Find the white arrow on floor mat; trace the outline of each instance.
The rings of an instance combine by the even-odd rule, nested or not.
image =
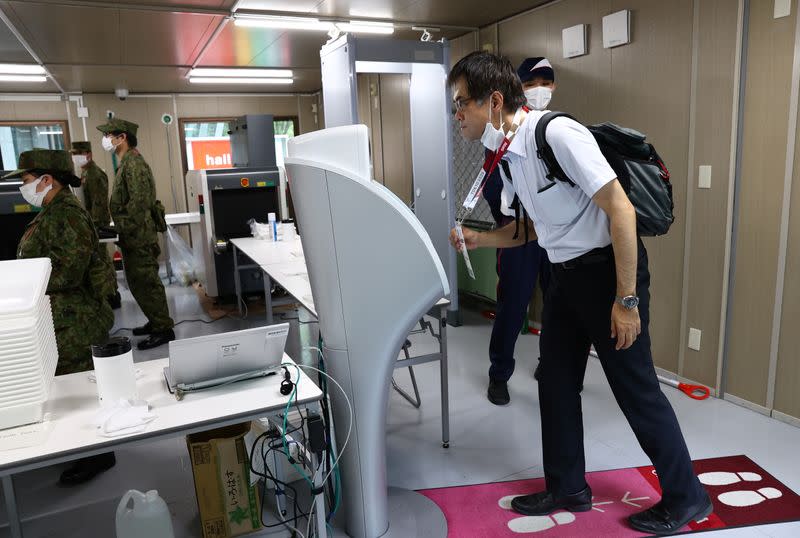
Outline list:
[[[631,498],[629,498],[630,492],[626,492],[626,493],[620,501],[624,503],[634,507],[641,508],[641,505],[635,503],[631,501],[634,501],[647,500],[651,498],[647,497]]]
[[[592,502],[592,510],[595,510],[602,513],[606,512],[602,509],[596,507],[598,506],[612,504],[613,504],[613,501],[606,501],[604,502]],[[594,498],[593,496],[592,501]]]

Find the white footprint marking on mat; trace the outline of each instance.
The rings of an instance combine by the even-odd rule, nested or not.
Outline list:
[[[754,482],[762,480],[762,478],[759,474],[750,472],[740,472],[736,473],[732,472],[706,472],[698,475],[699,480],[703,485],[720,486],[733,484],[741,481]]]
[[[498,501],[498,505],[503,509],[507,510],[511,510],[511,503],[514,498],[521,496],[522,495],[510,495],[502,498]]]
[[[732,491],[723,493],[718,496],[719,501],[729,506],[738,507],[742,507],[753,506],[770,499],[776,499],[782,497],[782,492],[776,488],[766,487],[755,491]]]
[[[508,522],[508,526],[511,531],[517,533],[529,533],[545,531],[559,525],[566,525],[574,522],[576,519],[575,515],[569,512],[559,512],[548,516],[524,516],[516,518]],[[505,510],[511,510],[511,501],[521,495],[510,495],[502,498],[498,501],[498,505]]]
[[[575,515],[569,512],[561,512],[546,516],[527,516],[516,518],[508,522],[508,526],[510,530],[516,533],[531,533],[544,531],[552,528],[558,525],[566,525],[574,522],[576,519]]]

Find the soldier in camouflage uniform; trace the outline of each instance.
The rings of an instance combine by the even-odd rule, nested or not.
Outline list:
[[[104,342],[115,320],[102,292],[106,287],[105,267],[97,255],[98,237],[89,215],[66,186],[78,186],[80,180],[74,176],[70,154],[65,151],[35,149],[20,154],[19,169],[5,177],[21,177],[25,184],[40,180],[37,186],[38,191],[49,190],[42,201],[42,210],[27,227],[18,248],[17,258],[49,257],[53,265],[47,291],[50,296],[59,355],[57,375],[92,369],[90,344]]]
[[[50,258],[52,269],[47,288],[50,298],[58,352],[57,375],[79,372],[92,369],[91,344],[105,342],[114,321],[114,315],[104,295],[107,284],[106,266],[98,257],[98,236],[88,213],[68,188],[80,186],[80,180],[73,173],[73,165],[69,151],[35,149],[21,154],[19,158],[19,169],[3,178],[21,178],[23,182],[22,193],[28,203],[43,208],[27,227],[18,247],[17,258]],[[61,484],[72,485],[82,483],[115,465],[114,453],[106,453],[78,460],[74,466],[64,471],[60,478]],[[87,385],[87,393],[95,390]]]
[[[85,205],[95,227],[98,231],[103,227],[108,227],[111,221],[108,198],[108,178],[106,174],[92,159],[91,143],[87,141],[72,142],[73,161],[77,168],[81,170],[81,181],[84,191]],[[115,309],[120,308],[121,300],[117,285],[116,274],[111,257],[105,244],[99,243],[98,255],[100,259],[106,263],[108,275],[108,290],[106,295],[110,305]]]
[[[104,134],[103,148],[115,152],[119,162],[110,202],[110,211],[120,238],[119,243],[122,253],[129,288],[148,320],[146,325],[133,329],[133,335],[150,335],[138,343],[138,348],[143,350],[157,347],[175,339],[174,322],[170,317],[164,287],[158,274],[158,257],[160,253],[157,233],[166,229],[163,205],[156,199],[155,182],[151,169],[137,149],[137,124],[118,118],[114,118],[96,128]]]

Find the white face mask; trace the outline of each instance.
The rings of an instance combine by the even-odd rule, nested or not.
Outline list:
[[[524,91],[525,96],[530,107],[535,110],[545,110],[549,104],[552,96],[552,89],[544,86],[539,86],[537,87],[531,88]]]
[[[88,162],[88,157],[85,155],[73,155],[72,158],[74,164],[77,168],[81,168],[87,164]]]
[[[104,150],[109,151],[109,152],[114,150],[116,146],[115,146],[111,140],[111,137],[107,136],[104,136],[101,141],[102,146]]]
[[[49,185],[40,192],[36,192],[37,186],[42,180],[43,176],[41,176],[34,181],[23,185],[19,189],[24,199],[31,205],[37,207],[43,207],[43,201],[47,193],[52,189],[52,185]]]
[[[483,145],[491,151],[497,151],[504,139],[505,135],[502,129],[502,121],[500,128],[495,128],[491,121],[491,106],[490,104],[489,119],[480,140]]]

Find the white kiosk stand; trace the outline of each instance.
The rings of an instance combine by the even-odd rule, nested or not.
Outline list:
[[[343,483],[343,505],[347,518],[347,533],[354,538],[406,538],[414,536],[445,537],[448,531],[443,514],[433,502],[418,493],[387,487],[385,454],[386,416],[391,377],[401,345],[419,318],[450,292],[443,265],[426,231],[408,207],[388,189],[371,180],[367,127],[360,124],[316,131],[290,140],[285,162],[324,345],[324,353],[329,372],[342,386],[353,404],[353,431],[340,463]],[[339,391],[330,391],[338,445],[341,449],[350,420],[347,405]]]

